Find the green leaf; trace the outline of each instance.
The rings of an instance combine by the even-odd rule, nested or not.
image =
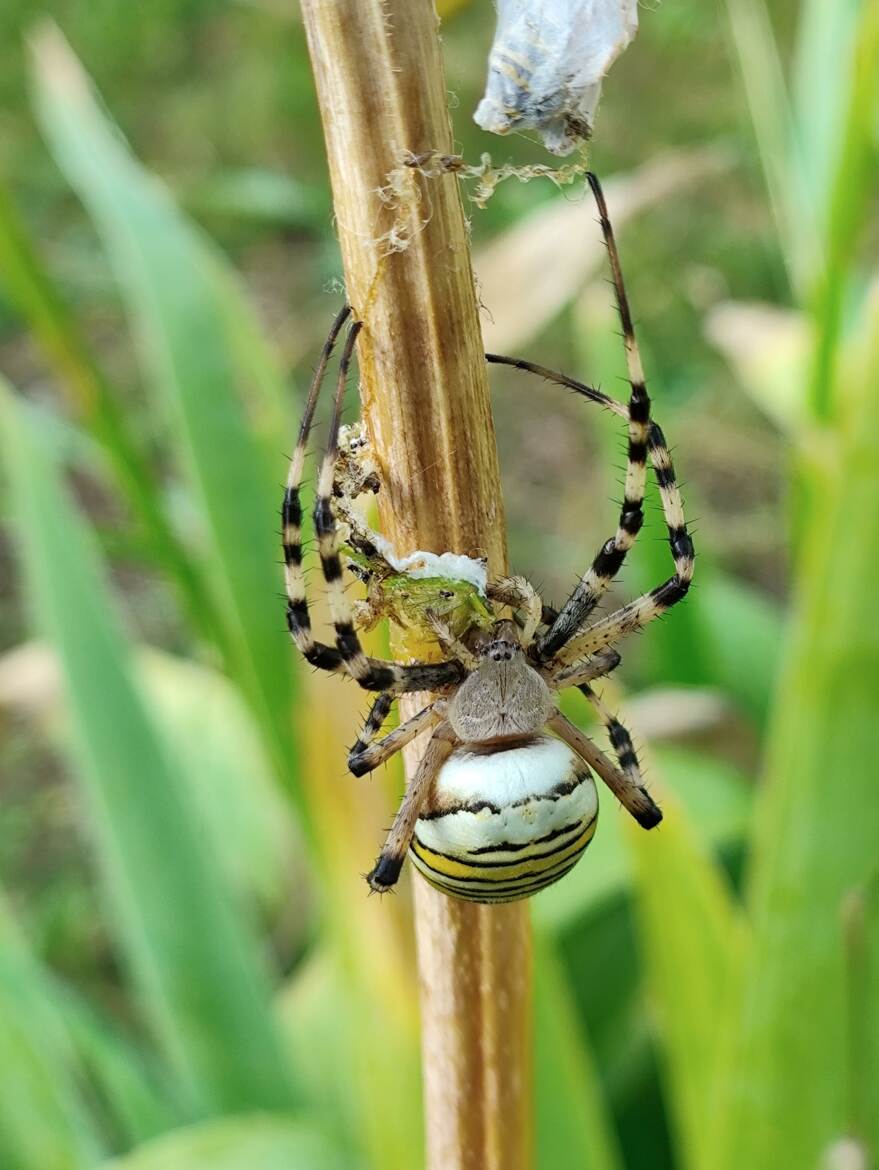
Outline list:
[[[388,962],[389,984],[376,985],[376,972],[366,970],[369,961],[345,952],[345,945],[331,944],[331,948],[317,950],[300,966],[286,986],[281,999],[282,1018],[293,1050],[308,1057],[301,1061],[300,1076],[310,1116],[325,1126],[331,1126],[337,1141],[362,1149],[371,1165],[387,1170],[418,1170],[423,1164],[424,1134],[417,1018],[411,984],[405,985],[405,972]],[[387,923],[380,920],[364,932],[364,944],[378,950],[388,945]],[[404,985],[393,989],[395,978]]]
[[[102,1170],[358,1170],[357,1165],[341,1155],[330,1141],[319,1132],[297,1121],[255,1115],[228,1118],[175,1131],[147,1144],[128,1156],[104,1164]]]
[[[161,185],[143,171],[101,109],[89,81],[56,28],[48,26],[34,40],[36,104],[39,120],[57,163],[84,202],[105,245],[138,339],[147,381],[160,391],[206,524],[206,562],[224,624],[235,677],[248,696],[259,719],[279,777],[294,785],[296,752],[292,731],[293,655],[283,632],[276,520],[283,469],[279,382],[260,343],[254,321],[214,249],[180,214]]]
[[[867,352],[855,355],[850,372],[840,380],[835,430],[823,433],[819,456],[804,469],[812,505],[806,515],[791,629],[772,722],[766,774],[755,829],[750,894],[755,937],[721,1088],[726,1107],[721,1114],[705,1170],[797,1170],[814,1165],[847,1128],[846,964],[840,917],[844,901],[874,870],[879,832],[879,791],[876,784],[876,695],[879,691],[879,625],[872,619],[879,568],[879,433],[868,423],[879,411],[879,313],[875,304]],[[879,1112],[870,1117],[874,1153],[879,1147]]]
[[[836,365],[852,314],[845,311],[852,298],[852,271],[857,260],[857,248],[872,217],[875,204],[876,168],[876,119],[879,106],[879,5],[864,3],[855,34],[850,58],[839,72],[848,82],[847,98],[836,133],[837,154],[827,190],[828,211],[823,242],[826,261],[817,274],[812,297],[816,337],[809,387],[809,403],[817,419],[827,421],[833,413],[832,390],[839,385]]]
[[[649,980],[648,985],[657,1012],[664,1062],[668,1076],[668,1096],[684,1166],[696,1168],[702,1163],[721,1039],[720,1028],[740,984],[745,926],[721,871],[702,847],[682,805],[675,799],[663,800],[664,821],[658,829],[647,834],[632,822],[626,836],[635,862],[636,902]]]
[[[28,594],[62,661],[73,726],[76,760],[117,937],[140,987],[144,1009],[176,1067],[195,1108],[207,1110],[289,1106],[293,1098],[289,1072],[271,1011],[269,986],[258,961],[256,940],[236,913],[215,857],[208,848],[184,778],[153,723],[132,677],[128,648],[117,624],[94,549],[53,468],[8,392],[0,391],[0,418],[13,491],[13,508],[24,556]]]
[[[114,475],[116,486],[143,526],[148,551],[175,581],[194,627],[215,642],[221,638],[219,621],[201,575],[173,529],[148,462],[140,449],[109,386],[92,357],[68,307],[45,269],[8,192],[0,185],[0,276],[11,300],[25,318],[51,364],[73,411],[98,441]]]
[[[281,1017],[292,1051],[310,1054],[299,1070],[308,1114],[323,1127],[331,1126],[337,1141],[353,1148],[361,1141],[367,1141],[378,1117],[390,1121],[384,1112],[390,1104],[399,1119],[396,1124],[384,1124],[382,1138],[370,1151],[372,1164],[386,1166],[411,1166],[420,1160],[412,1151],[421,1149],[423,1134],[409,1127],[419,1125],[421,1111],[417,1088],[407,1076],[404,1084],[396,1084],[392,1095],[384,1091],[388,1077],[400,1077],[403,1065],[394,1066],[393,1056],[382,1042],[371,1047],[368,1075],[358,1077],[358,1049],[365,1049],[370,1039],[370,1015],[376,1014],[376,1008],[358,1011],[357,973],[340,961],[335,953],[325,947],[316,947],[298,966],[278,997]],[[394,1139],[411,1141],[405,1161],[394,1158]]]
[[[590,1051],[579,1020],[564,970],[548,937],[539,931],[535,936],[534,973],[534,1070],[537,1170],[621,1170],[621,1161],[613,1126]]]
[[[201,215],[226,217],[300,230],[321,231],[329,221],[330,210],[325,189],[308,186],[291,176],[263,168],[225,170],[213,173],[185,195],[187,207]]]
[[[782,647],[784,621],[776,601],[744,581],[737,580],[718,570],[710,570],[707,563],[700,572],[699,583],[685,605],[691,603],[705,659],[712,664],[708,678],[724,689],[760,727],[766,722]]]
[[[79,1170],[91,1167],[98,1154],[98,1141],[75,1084],[77,1064],[70,1038],[53,1001],[50,985],[15,925],[4,898],[0,897],[0,1066],[4,1071],[2,1092],[0,1096],[0,1162],[5,1170]]]
[[[839,140],[839,129],[845,119],[847,93],[840,81],[846,74],[863,0],[835,0],[834,4],[822,0],[804,0],[799,9],[792,70],[792,86],[793,110],[804,171],[810,178],[810,195],[814,202],[817,222],[823,222],[826,215],[829,184]]]
[[[212,844],[229,878],[241,892],[267,906],[277,906],[287,898],[291,871],[290,858],[302,852],[290,808],[274,781],[262,740],[251,714],[240,695],[225,677],[205,666],[151,649],[141,649],[137,658],[138,671],[153,717],[171,746],[189,781],[201,824],[211,833]],[[288,928],[293,925],[293,909],[287,905]]]
[[[793,119],[777,41],[766,0],[726,0],[731,40],[739,62],[739,67],[757,142],[776,227],[792,288],[801,293],[805,290],[819,252],[819,242],[810,195],[809,176],[802,164],[793,139]]]
[[[155,1052],[145,1052],[121,1032],[117,1021],[105,1019],[69,987],[53,980],[52,991],[57,1008],[65,1023],[80,1067],[82,1079],[87,1082],[90,1100],[111,1148],[129,1148],[186,1120],[186,1113],[175,1096],[172,1078],[160,1076]]]
[[[876,1149],[876,1119],[879,1114],[879,1014],[876,990],[879,986],[879,867],[874,869],[862,886],[850,892],[845,901],[842,914],[846,972],[846,1058],[845,1109],[848,1120],[845,1130],[846,1136],[864,1143],[871,1141]]]

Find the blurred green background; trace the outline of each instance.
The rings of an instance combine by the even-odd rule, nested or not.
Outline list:
[[[119,3],[6,0],[0,18],[0,443],[3,459],[0,638],[0,1163],[1,1170],[412,1169],[422,1165],[417,1002],[409,881],[396,899],[367,899],[363,880],[403,784],[397,767],[357,782],[343,762],[365,702],[354,686],[306,673],[285,636],[275,516],[304,387],[341,291],[322,140],[298,8],[277,1]],[[682,3],[642,8],[640,35],[610,75],[589,160],[607,186],[657,416],[672,444],[698,546],[697,584],[686,604],[632,643],[605,694],[631,724],[667,816],[659,832],[644,835],[606,798],[596,842],[574,873],[533,902],[536,949],[534,1065],[538,1170],[861,1170],[879,1160],[879,637],[874,604],[879,561],[879,288],[876,281],[879,6],[872,0]],[[593,210],[578,188],[507,181],[482,212],[468,202],[487,344],[624,392],[622,353]],[[513,567],[559,600],[614,523],[625,437],[610,418],[542,383],[500,369],[492,373]],[[489,139],[472,124],[495,19],[488,0],[444,4],[443,38],[456,138],[468,161],[548,162],[534,141]],[[655,493],[644,533],[612,599],[660,582],[671,568]],[[574,695],[567,712],[588,727],[590,714]]]

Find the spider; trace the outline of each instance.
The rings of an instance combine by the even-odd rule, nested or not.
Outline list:
[[[336,317],[314,374],[284,494],[282,513],[288,628],[297,647],[313,667],[353,677],[362,688],[378,693],[347,762],[354,776],[369,773],[420,735],[429,734],[428,743],[367,882],[374,892],[393,889],[407,855],[430,883],[450,896],[482,903],[506,902],[528,897],[561,878],[577,863],[595,833],[598,809],[595,772],[642,827],[652,829],[663,817],[644,786],[629,731],[606,707],[590,684],[614,670],[621,660],[613,644],[666,612],[687,594],[694,570],[694,553],[668,448],[650,406],[612,228],[599,181],[588,175],[607,249],[625,348],[630,395],[626,405],[591,387],[528,361],[487,353],[488,362],[512,366],[570,389],[627,421],[628,449],[624,496],[615,534],[605,542],[560,610],[548,608],[524,577],[507,577],[489,582],[471,618],[454,625],[432,609],[425,615],[445,656],[442,662],[396,663],[366,656],[356,630],[370,615],[353,609],[344,589],[342,554],[361,579],[386,584],[406,578],[387,563],[374,537],[350,509],[352,496],[379,488],[363,437],[340,448],[340,422],[345,386],[361,322],[351,321],[341,357],[328,443],[319,475],[313,519],[335,635],[335,646],[314,640],[302,564],[300,491],[307,441],[319,393],[334,346],[351,312],[346,305]],[[606,616],[593,619],[593,612],[619,571],[642,526],[647,459],[658,484],[675,571],[665,582]],[[616,755],[616,764],[557,709],[555,695],[564,688],[577,686],[598,714]],[[378,738],[395,699],[405,693],[431,691],[438,697],[393,730]],[[339,522],[348,530],[344,545]]]

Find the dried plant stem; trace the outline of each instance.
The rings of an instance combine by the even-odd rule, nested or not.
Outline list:
[[[452,142],[435,12],[431,0],[301,0],[328,149],[337,222],[350,302],[364,324],[359,349],[364,410],[382,473],[381,507],[384,530],[400,552],[424,549],[485,554],[495,574],[505,568],[504,527],[493,429],[466,230],[455,176],[427,177],[401,165],[406,153],[451,152]],[[421,985],[428,1170],[524,1170],[530,1163],[529,1065],[530,939],[526,907],[478,907],[445,898],[415,876],[417,931]]]

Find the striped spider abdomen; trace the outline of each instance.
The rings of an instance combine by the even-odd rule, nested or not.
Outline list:
[[[506,902],[528,897],[558,880],[576,864],[595,834],[598,812],[597,792],[590,769],[566,743],[544,734],[521,745],[479,752],[470,747],[457,749],[440,768],[416,825],[409,852],[412,862],[429,882],[450,896],[478,902]]]

